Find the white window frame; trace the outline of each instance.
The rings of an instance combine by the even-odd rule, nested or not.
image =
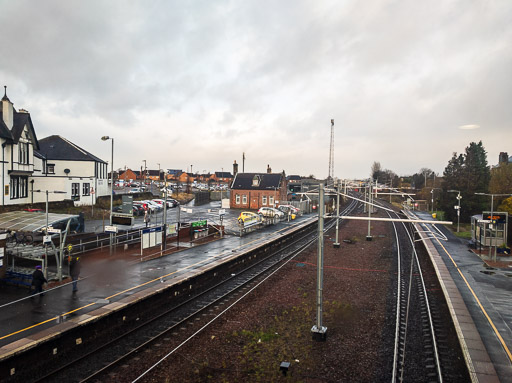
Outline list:
[[[269,196],[269,201],[268,205],[272,207],[274,206],[274,196]]]
[[[245,195],[242,195],[242,204],[245,204],[243,205],[247,204],[247,195],[243,194]]]
[[[237,193],[235,197],[236,201],[236,204],[239,205],[240,203],[240,195],[238,194]]]
[[[266,207],[267,203],[267,197],[268,196],[264,195],[262,197],[262,205],[265,205]]]

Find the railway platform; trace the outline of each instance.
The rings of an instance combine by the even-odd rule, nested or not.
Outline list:
[[[77,293],[72,293],[71,283],[66,283],[46,290],[44,296],[28,296],[28,289],[4,285],[0,288],[0,361],[18,350],[34,346],[45,339],[72,327],[112,311],[165,287],[179,282],[238,256],[273,241],[291,231],[304,227],[316,219],[316,215],[308,215],[291,222],[282,222],[275,226],[265,228],[246,237],[228,236],[220,240],[184,249],[166,256],[139,263],[140,251],[136,250],[131,254],[116,258],[109,258],[107,247],[103,255],[98,257],[98,262],[89,263],[89,267],[82,270]]]
[[[512,292],[512,267],[495,268],[491,267],[468,247],[467,242],[456,237],[445,227],[440,228],[440,233],[428,225],[416,226],[426,244],[429,254],[435,265],[436,272],[443,288],[447,301],[471,375],[474,382],[512,382],[512,307],[509,302]],[[414,212],[421,219],[433,219],[428,213]]]

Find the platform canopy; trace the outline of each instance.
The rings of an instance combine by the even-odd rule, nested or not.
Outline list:
[[[46,214],[41,212],[17,211],[13,211],[0,214],[0,230],[16,231],[35,232],[40,230],[46,226]],[[74,217],[78,218],[78,215],[48,213],[48,225],[51,226],[58,222],[66,221]]]

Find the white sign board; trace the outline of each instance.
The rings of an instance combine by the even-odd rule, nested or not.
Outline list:
[[[224,209],[220,209],[219,212],[219,216],[222,216],[226,214],[226,210]]]
[[[117,233],[118,232],[118,228],[115,226],[107,226],[109,225],[105,226],[105,232],[113,233]]]
[[[51,243],[51,236],[43,236],[43,244],[46,244]]]
[[[61,233],[61,229],[54,228],[52,227],[48,227],[48,233],[55,233],[59,234]]]

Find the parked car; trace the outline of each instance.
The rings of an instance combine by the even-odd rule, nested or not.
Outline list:
[[[134,205],[138,205],[142,206],[144,210],[147,210],[151,212],[155,212],[157,210],[155,206],[153,205],[148,204],[146,201],[134,201],[133,203]]]
[[[167,208],[171,208],[177,206],[174,204],[175,200],[170,199],[172,200],[167,199]],[[152,201],[156,203],[162,207],[163,207],[164,201],[163,199],[153,199]]]
[[[242,212],[241,212],[238,218],[238,222],[240,223],[244,223],[252,221],[261,221],[261,217],[260,215],[253,212],[244,211]]]
[[[130,189],[129,193],[131,194],[138,193],[142,193],[144,191],[143,188],[139,187],[135,187],[135,188]]]
[[[163,206],[159,205],[158,203],[154,202],[151,200],[144,200],[141,202],[144,202],[148,204],[148,206],[152,207],[155,209],[151,211],[159,211],[163,209]]]
[[[277,209],[270,207],[263,207],[258,210],[258,214],[259,214],[265,217],[275,217],[284,218],[285,214],[281,211]]]
[[[295,207],[291,205],[280,205],[278,208],[278,209],[286,214],[289,212],[296,215],[299,214],[300,210],[300,209]]]

